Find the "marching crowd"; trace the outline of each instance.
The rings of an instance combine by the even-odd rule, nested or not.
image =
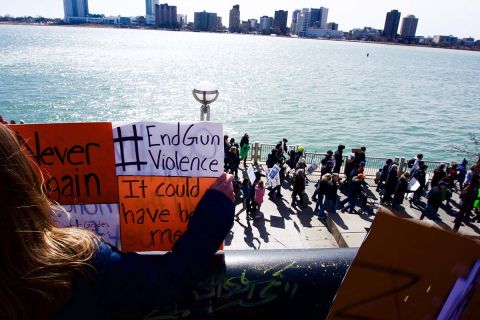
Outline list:
[[[238,176],[238,169],[242,161],[246,173],[247,166],[246,161],[250,151],[249,136],[246,132],[238,145],[234,139],[224,135],[225,161],[225,171],[232,173],[235,177],[234,188],[238,203],[243,203],[248,219],[261,217],[258,210],[266,193],[270,199],[282,196],[282,187],[288,178],[292,186],[291,205],[296,206],[299,201],[304,202],[306,197],[305,188],[309,175],[321,165],[321,177],[315,185],[315,190],[311,198],[316,203],[314,213],[321,218],[327,213],[333,213],[339,208],[341,212],[373,214],[374,208],[372,199],[365,180],[366,148],[354,149],[345,162],[343,157],[344,145],[339,145],[335,152],[329,150],[319,164],[312,164],[307,168],[302,145],[292,149],[287,147],[288,139],[280,140],[269,154],[266,160],[267,171],[265,175],[260,171],[255,172],[255,178],[253,182],[246,176],[241,182]],[[448,165],[442,164],[435,169],[430,181],[427,171],[428,167],[423,160],[423,154],[418,154],[416,158],[409,159],[406,171],[394,160],[388,159],[378,171],[375,178],[376,190],[380,194],[382,204],[398,211],[406,198],[411,207],[422,211],[420,219],[427,217],[438,220],[437,211],[444,202],[447,209],[451,209],[451,200],[453,192],[458,192],[461,200],[455,220],[454,230],[457,231],[462,222],[473,221],[480,222],[480,201],[479,178],[480,164],[469,166],[466,158],[459,164],[453,162]],[[347,197],[339,202],[339,191]],[[426,198],[426,205],[421,200],[422,196]],[[268,175],[276,168],[272,177]],[[344,171],[340,172],[343,165]],[[354,210],[358,206],[360,210]],[[266,178],[264,183],[262,177]]]

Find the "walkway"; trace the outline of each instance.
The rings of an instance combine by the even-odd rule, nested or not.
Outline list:
[[[266,192],[265,198],[260,210],[262,217],[252,220],[246,220],[246,213],[241,204],[236,206],[236,218],[232,229],[225,239],[225,250],[242,250],[289,249],[325,248],[346,247],[359,247],[366,235],[375,217],[373,216],[343,213],[339,210],[325,219],[320,219],[312,213],[316,204],[309,199],[305,205],[291,206],[291,186],[289,180],[284,183],[282,190],[283,197],[269,199]],[[432,220],[428,218],[424,219],[425,223],[446,229],[451,230],[453,226],[454,214],[457,210],[459,201],[458,195],[454,194],[452,201],[452,208],[442,207],[439,211],[438,219]],[[460,233],[480,239],[480,223],[466,223],[460,229]],[[419,208],[410,208],[406,199],[404,203],[405,210],[396,214],[406,218],[419,219],[421,215]],[[306,191],[310,198],[314,191],[314,183],[318,180],[318,176],[309,176],[312,181],[307,184]],[[372,178],[365,181],[370,185],[371,197],[378,200],[380,196],[375,191],[375,185]],[[265,171],[265,165],[261,165],[255,169]],[[239,169],[239,177],[245,172]],[[341,199],[346,198],[340,192]]]

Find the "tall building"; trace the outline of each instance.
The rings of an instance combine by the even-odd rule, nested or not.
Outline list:
[[[293,11],[292,18],[291,26],[290,30],[290,34],[296,35],[297,33],[298,35],[297,28],[297,24],[298,16],[301,12],[301,10],[297,9]]]
[[[155,15],[155,7],[156,1],[154,0],[146,0],[146,15]],[[158,0],[157,3],[158,5]]]
[[[323,29],[327,29],[328,12],[328,8],[327,8],[322,7],[318,9],[312,8],[310,10],[310,22],[309,27],[313,27]]]
[[[177,17],[177,7],[175,6],[170,6],[167,4],[156,4],[155,7],[155,14],[156,26],[162,28],[178,28]]]
[[[415,37],[418,22],[418,18],[417,18],[413,15],[409,15],[402,19],[401,34],[402,38],[406,39]]]
[[[308,8],[304,8],[297,16],[297,34],[302,37],[306,35],[306,32],[310,25],[311,20],[310,17],[310,11]]]
[[[393,39],[396,37],[400,20],[401,13],[397,10],[393,10],[389,12],[388,12],[386,16],[385,24],[384,28],[383,35],[389,39]]]
[[[270,21],[270,17],[266,16],[262,16],[260,19],[260,21],[259,32],[263,34],[270,34],[270,30],[271,26]]]
[[[327,24],[327,29],[332,30],[338,30],[339,25],[338,24],[334,22],[331,22]]]
[[[229,23],[229,31],[232,32],[240,32],[240,12],[239,5],[234,5],[232,9],[230,10]]]
[[[280,10],[276,11],[275,12],[273,26],[273,28],[275,33],[285,35],[287,32],[287,23],[288,11]]]
[[[187,15],[185,14],[177,14],[177,22],[180,28],[185,28],[187,26],[188,22]]]
[[[195,31],[208,31],[212,32],[217,31],[218,23],[217,18],[217,14],[215,13],[211,13],[204,11],[202,12],[195,12],[194,15],[194,23],[193,27]]]
[[[82,23],[86,22],[86,18],[89,13],[88,4],[88,0],[64,0],[64,21],[67,23]]]

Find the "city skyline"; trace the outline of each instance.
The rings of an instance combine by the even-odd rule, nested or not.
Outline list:
[[[184,0],[180,1],[159,1],[177,7],[177,13],[182,14],[188,14],[188,21],[193,21],[194,13],[202,11],[214,12],[223,19],[224,24],[228,27],[229,12],[234,4],[240,4],[240,21],[245,21],[252,18],[257,19],[263,16],[273,17],[276,10],[288,10],[288,27],[290,27],[292,14],[295,9],[325,7],[329,9],[329,22],[339,23],[339,29],[345,31],[366,26],[383,29],[384,25],[386,12],[396,9],[401,12],[401,19],[411,14],[420,19],[416,35],[430,36],[439,35],[453,35],[461,37],[469,37],[480,38],[480,25],[474,23],[476,19],[476,13],[480,11],[480,3],[469,0],[459,0],[453,5],[443,1],[425,0],[420,3],[412,0],[392,0],[388,2],[377,0],[365,0],[360,2],[353,0],[346,0],[341,3],[333,0],[315,1],[307,0],[287,1],[283,0],[258,2],[248,1],[217,2],[213,0],[205,0],[200,3],[193,0]],[[38,0],[34,2],[26,0],[18,0],[14,2],[6,0],[0,0],[0,15],[24,16],[25,15],[63,18],[63,0]],[[106,15],[116,15],[129,16],[146,15],[145,0],[89,0],[89,13],[102,13]]]

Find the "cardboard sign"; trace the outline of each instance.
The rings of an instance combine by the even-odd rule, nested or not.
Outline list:
[[[480,319],[480,297],[478,268],[476,264],[480,256],[480,244],[473,240],[418,221],[395,217],[385,209],[381,208],[366,239],[360,248],[339,289],[327,319],[389,319],[393,318],[410,319],[438,319],[439,314],[446,315],[448,319]],[[463,296],[459,299],[449,298],[452,292],[460,292]],[[456,317],[449,317],[452,313]]]
[[[248,177],[252,184],[255,180],[255,171],[252,165],[249,165],[247,169],[247,173]]]
[[[171,250],[174,244],[186,229],[189,219],[194,213],[194,209],[209,187],[215,182],[217,178],[173,177],[143,176],[119,176],[118,180],[120,204],[120,219],[122,251],[164,251]]]
[[[112,131],[111,123],[59,123],[55,124],[40,124],[12,125],[8,127],[17,134],[21,143],[25,145],[27,152],[40,167],[45,179],[45,190],[50,199],[61,204],[106,203],[113,203],[118,201],[118,195],[116,184]]]
[[[317,165],[319,164],[313,163],[307,168],[307,173],[310,174],[311,174],[316,170],[317,170],[319,166]]]
[[[117,175],[160,176],[218,177],[222,174],[224,165],[223,140],[222,124],[210,122],[166,123],[152,122],[140,122],[117,127],[113,130],[115,150],[115,163]]]
[[[105,241],[115,246],[120,249],[120,237],[119,214],[119,206],[117,202],[113,204],[94,204],[72,205],[64,205],[63,209],[55,206],[53,218],[57,226],[64,227],[79,227],[87,229],[97,234]]]

